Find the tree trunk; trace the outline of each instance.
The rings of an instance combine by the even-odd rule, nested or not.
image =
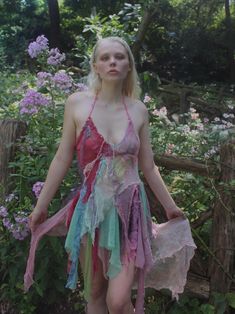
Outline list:
[[[61,31],[60,30],[60,16],[59,9],[58,0],[47,0],[48,4],[50,20],[50,46],[52,47],[56,47],[60,48],[61,47],[60,36]]]
[[[2,197],[8,193],[9,193],[11,187],[11,183],[9,179],[10,175],[13,171],[13,169],[8,167],[8,163],[13,160],[13,157],[15,153],[16,147],[16,142],[21,136],[25,134],[26,130],[26,124],[23,122],[15,120],[2,120],[0,123],[0,197]]]
[[[187,98],[187,97],[189,93],[189,91],[185,89],[183,89],[181,90],[180,99],[180,123],[186,123],[186,117],[182,115],[186,113],[187,113],[189,109],[189,102]]]
[[[231,21],[230,6],[230,2],[229,0],[225,0],[225,14],[226,34],[226,42],[228,57],[228,68],[230,72],[230,80],[231,82],[235,82],[235,61],[234,56],[235,52],[234,41],[234,36],[235,32],[233,30]]]
[[[211,242],[211,248],[217,260],[213,257],[210,262],[210,268],[209,272],[210,276],[210,292],[211,296],[210,300],[212,304],[212,292],[226,293],[230,291],[231,285],[234,280],[232,277],[235,271],[234,266],[235,258],[234,260],[235,237],[235,219],[234,196],[234,187],[233,189],[231,183],[235,178],[235,139],[232,139],[221,147],[220,153],[221,163],[221,176],[218,187],[217,186],[218,196],[214,207],[213,216],[213,220]]]
[[[132,47],[132,51],[134,56],[136,60],[139,60],[139,52],[141,48],[141,46],[144,40],[147,30],[153,19],[158,10],[156,6],[156,3],[153,4],[153,5],[144,12],[144,15],[140,24],[139,27],[136,37],[136,39]]]

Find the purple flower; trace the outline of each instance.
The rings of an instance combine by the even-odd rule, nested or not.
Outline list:
[[[26,213],[22,211],[21,211],[14,215],[15,223],[12,228],[11,231],[12,234],[14,238],[18,240],[22,240],[26,237],[27,237],[30,231],[28,222],[28,218]]]
[[[6,207],[2,206],[0,208],[0,216],[5,218],[6,217],[8,216],[8,212]]]
[[[41,106],[47,106],[49,103],[49,99],[47,98],[42,94],[32,89],[29,89],[26,93],[25,97],[21,100],[20,105],[20,113],[23,114],[33,114],[38,113],[40,105]]]
[[[39,182],[36,182],[33,186],[32,190],[34,193],[36,197],[37,198],[38,198],[40,194],[44,184],[44,182],[43,182],[37,181]]]
[[[7,217],[8,218],[4,217],[2,220],[3,226],[10,232],[15,239],[19,240],[23,240],[28,235],[30,231],[28,221],[27,213],[22,211],[20,211],[16,214],[14,214],[14,223]],[[3,208],[3,207],[4,206],[0,207]]]
[[[81,83],[75,83],[73,84],[75,88],[79,91],[84,91],[88,90],[88,88],[85,84]]]
[[[60,53],[59,49],[57,48],[52,48],[49,52],[49,58],[48,56],[47,63],[50,65],[58,65],[63,61],[65,60],[65,55],[64,53]]]
[[[12,231],[11,232],[13,237],[17,240],[23,240],[29,235],[29,231],[30,231],[28,226],[19,224],[16,224],[12,229]]]
[[[3,218],[2,222],[3,222],[4,227],[8,229],[10,232],[12,230],[13,226],[13,225],[10,220],[9,218]]]
[[[39,36],[38,36],[35,41],[29,44],[28,48],[28,52],[31,58],[35,58],[43,51],[48,49],[48,39],[43,35]]]
[[[52,79],[54,83],[55,87],[63,91],[65,91],[69,92],[71,87],[72,87],[73,83],[73,81],[71,77],[67,74],[66,73],[64,70],[61,70],[57,72]]]
[[[48,39],[43,35],[41,35],[36,38],[36,42],[40,45],[43,50],[44,48],[44,50],[48,48]]]
[[[28,222],[28,217],[20,216],[16,216],[14,217],[15,221],[16,222],[22,224],[27,224]]]
[[[51,73],[45,72],[38,72],[37,75],[37,87],[40,88],[46,85],[50,82],[52,75]]]

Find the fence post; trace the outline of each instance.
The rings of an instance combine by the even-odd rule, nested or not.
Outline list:
[[[180,113],[181,115],[187,112],[188,112],[189,108],[189,102],[187,98],[190,93],[187,89],[182,89],[180,95]],[[186,117],[182,116],[180,116],[180,121],[181,123],[185,123],[186,121]]]
[[[223,145],[222,145],[220,150],[221,172],[221,176],[216,188],[217,190],[217,196],[215,202],[213,211],[211,241],[211,248],[216,258],[211,258],[209,265],[210,265],[209,271],[210,281],[210,303],[214,303],[212,295],[215,292],[224,294],[230,291],[231,285],[234,280],[235,262],[234,254],[235,246],[235,214],[234,197],[235,195],[234,190],[234,186],[231,185],[233,179],[235,181],[235,139],[233,138]],[[226,313],[230,313],[228,308]]]
[[[14,170],[8,167],[9,162],[12,161],[16,150],[16,145],[17,141],[21,136],[25,135],[26,129],[26,123],[21,121],[10,119],[6,119],[4,120],[0,120],[0,198],[7,194],[10,190],[12,182],[10,180],[10,175]]]

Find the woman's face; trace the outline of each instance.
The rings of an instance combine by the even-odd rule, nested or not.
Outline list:
[[[109,81],[118,80],[124,80],[130,70],[130,64],[128,54],[126,48],[120,43],[116,41],[107,40],[103,40],[97,47],[96,55],[96,59],[94,65],[94,69],[101,79]]]

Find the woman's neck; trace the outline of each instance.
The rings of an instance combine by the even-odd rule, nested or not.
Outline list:
[[[116,84],[108,84],[104,82],[102,82],[102,86],[98,96],[101,101],[106,105],[110,106],[115,105],[122,103],[123,94],[122,87],[122,82],[118,83],[118,85],[115,81]]]

